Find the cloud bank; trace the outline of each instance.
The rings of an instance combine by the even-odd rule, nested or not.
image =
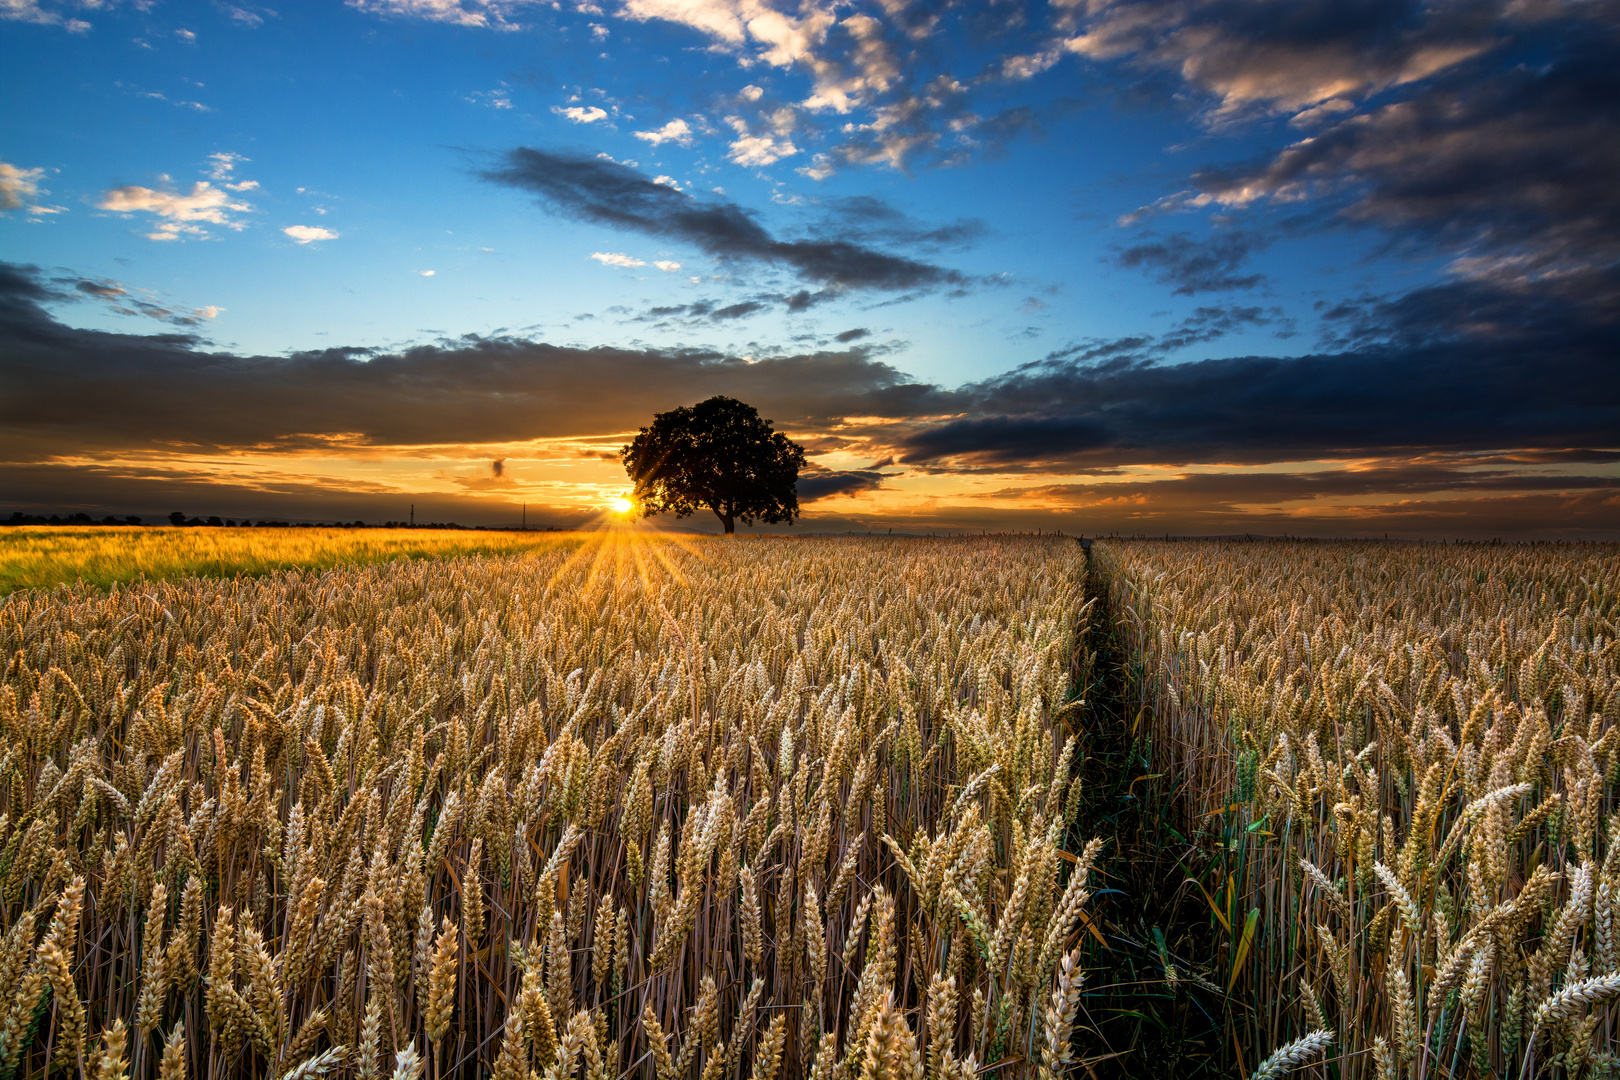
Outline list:
[[[757,263],[784,268],[806,281],[838,289],[873,289],[894,291],[965,285],[968,278],[955,270],[877,250],[850,239],[828,238],[785,240],[772,235],[745,208],[720,198],[703,199],[648,178],[637,169],[600,157],[520,147],[507,153],[501,164],[483,171],[484,179],[531,193],[555,213],[587,222],[687,243],[716,259]]]
[[[1033,520],[1018,513],[1067,513],[1089,521],[1213,530],[1215,522],[1301,521],[1288,502],[1319,502],[1318,528],[1366,531],[1385,509],[1407,528],[1476,529],[1506,519],[1512,507],[1571,516],[1540,519],[1547,527],[1619,531],[1620,328],[1553,292],[1532,305],[1493,282],[1468,281],[1359,305],[1356,347],[1298,357],[1240,356],[1169,365],[1153,359],[1151,336],[1100,343],[954,389],[915,380],[859,346],[750,361],[708,349],[573,349],[519,338],[470,338],[390,352],[340,348],[274,357],[220,352],[190,333],[134,335],[70,328],[47,310],[75,299],[123,301],[124,286],[0,264],[0,449],[13,499],[50,477],[60,503],[108,484],[112,460],[144,460],[158,472],[200,470],[236,455],[280,456],[294,472],[299,456],[389,456],[453,446],[487,463],[485,447],[548,439],[610,440],[670,406],[722,392],[749,401],[819,454],[837,452],[872,461],[871,467],[820,467],[804,475],[806,499],[890,498],[907,477],[1002,476],[1010,488],[965,488],[953,509],[907,511],[932,524]],[[1259,309],[1208,308],[1190,324],[1196,333],[1267,316]],[[1343,503],[1370,499],[1377,505],[1347,517]],[[1040,483],[1042,475],[1095,479]]]

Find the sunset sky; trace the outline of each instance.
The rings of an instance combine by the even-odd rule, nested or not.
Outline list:
[[[1055,529],[1077,532],[1617,538],[1620,526],[1620,3],[1606,0],[1405,3],[1398,0],[991,0],[351,0],[347,3],[0,0],[0,511],[284,518],[446,520],[571,526],[595,520],[628,485],[615,451],[657,412],[723,393],[748,401],[808,450],[797,531]],[[718,531],[713,516],[654,524]]]

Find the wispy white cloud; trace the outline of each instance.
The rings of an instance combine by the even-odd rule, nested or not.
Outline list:
[[[770,118],[778,134],[751,135],[745,121],[735,116],[726,118],[739,137],[729,145],[727,156],[734,163],[747,167],[763,167],[800,152],[783,132],[780,122],[782,113],[787,114],[789,128],[791,124],[791,110],[781,110]]]
[[[42,6],[38,0],[0,0],[0,20],[24,22],[39,25],[51,25],[60,26],[71,33],[83,33],[91,30],[91,24],[80,19],[68,17],[58,12]]]
[[[633,268],[645,266],[645,262],[622,253],[596,252],[589,257],[608,266],[624,268]]]
[[[256,28],[264,23],[264,17],[242,6],[227,3],[222,5],[223,9],[233,20],[241,25],[251,28]]]
[[[693,143],[693,133],[685,119],[675,118],[656,130],[634,132],[635,137],[645,141],[656,147],[668,142],[672,142],[684,147],[690,147]]]
[[[297,243],[302,245],[317,241],[330,240],[338,238],[340,234],[327,228],[302,225],[295,225],[282,228],[283,233]]]
[[[147,238],[156,241],[169,241],[190,238],[202,239],[210,235],[202,224],[211,224],[239,231],[246,225],[231,217],[232,213],[247,213],[254,209],[249,203],[233,200],[227,192],[204,181],[198,181],[186,192],[155,189],[137,185],[129,185],[105,191],[97,208],[120,213],[150,213],[160,219],[155,231],[146,234]]]
[[[215,112],[214,108],[198,101],[183,99],[175,99],[160,91],[142,89],[137,86],[127,86],[120,82],[115,85],[131,90],[136,96],[167,103],[179,108],[184,108],[199,112],[208,113]],[[139,42],[143,47],[150,48],[145,42]]]
[[[674,272],[681,269],[681,263],[668,260],[657,260],[652,264],[659,270],[665,272]]]
[[[233,177],[234,170],[237,164],[252,160],[232,152],[216,152],[209,155],[209,159],[212,163],[209,167],[209,175],[210,179],[221,181],[230,181]]]
[[[374,14],[416,18],[462,26],[501,29],[517,29],[518,25],[509,17],[543,0],[346,0],[349,6]]]
[[[571,106],[567,107],[553,107],[553,112],[563,116],[577,123],[590,124],[607,118],[608,113],[600,107],[592,106]]]
[[[20,209],[28,202],[38,198],[41,191],[39,181],[44,175],[44,168],[33,168],[23,169],[0,160],[0,211],[8,211]]]
[[[427,279],[436,275],[436,270],[425,270],[423,271],[418,271],[419,275]]]

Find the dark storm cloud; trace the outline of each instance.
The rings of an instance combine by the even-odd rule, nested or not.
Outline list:
[[[964,219],[942,226],[932,226],[914,219],[882,199],[866,195],[822,199],[820,203],[832,212],[832,221],[812,227],[812,231],[819,233],[846,231],[894,245],[913,245],[933,248],[961,246],[982,238],[988,232],[985,224],[979,219]]]
[[[1121,268],[1149,270],[1160,283],[1176,285],[1172,293],[1182,295],[1253,288],[1264,282],[1264,275],[1258,273],[1239,275],[1239,271],[1252,255],[1266,246],[1266,241],[1251,231],[1236,231],[1217,235],[1205,240],[1195,240],[1185,232],[1142,241],[1119,250],[1113,262]]]
[[[1068,47],[1095,61],[1117,60],[1141,79],[1154,80],[1169,70],[1202,95],[1218,118],[1247,110],[1291,112],[1328,100],[1355,99],[1440,72],[1494,48],[1508,10],[1536,15],[1554,10],[1552,3],[1469,2],[1435,5],[1416,0],[1367,0],[1349,4],[1334,0],[1274,0],[1264,3],[1235,0],[1137,0],[1133,2],[1059,6],[1056,19]]]
[[[1199,344],[1205,344],[1246,328],[1276,327],[1275,336],[1286,337],[1294,336],[1294,321],[1277,307],[1205,305],[1200,307],[1163,335],[1135,335],[1114,339],[1091,339],[1048,353],[1046,361],[1063,360],[1078,363],[1107,360],[1149,360],[1162,358],[1182,349]]]
[[[1351,351],[1288,358],[1249,356],[1170,365],[1151,360],[1151,339],[1106,355],[1107,343],[1090,346],[1078,357],[1058,356],[954,392],[963,416],[909,434],[899,447],[906,460],[954,469],[1133,463],[1262,462],[1441,450],[1615,448],[1620,425],[1620,327],[1549,291],[1532,297],[1475,281],[1422,290],[1366,308],[1365,344]]]
[[[802,473],[797,481],[796,490],[799,500],[803,502],[879,489],[883,486],[884,474],[869,470],[840,471],[826,470],[817,470]]]
[[[654,305],[633,316],[631,321],[653,323],[666,327],[677,325],[692,327],[743,318],[769,309],[779,303],[788,314],[800,313],[836,294],[826,290],[813,293],[805,290],[792,294],[760,293],[743,300],[730,303],[721,300],[705,299],[677,305]]]
[[[193,335],[117,335],[66,327],[41,306],[63,298],[29,269],[0,264],[0,451],[13,499],[26,476],[65,484],[53,458],[158,453],[178,459],[224,451],[363,453],[372,448],[486,444],[634,430],[654,412],[719,393],[741,397],[819,453],[838,448],[932,472],[1106,471],[1130,465],[1395,458],[1424,465],[1374,478],[1414,499],[1449,482],[1522,500],[1526,491],[1564,492],[1582,484],[1594,499],[1620,499],[1599,475],[1620,461],[1620,327],[1556,291],[1466,282],[1356,304],[1353,348],[1299,357],[1242,356],[1168,365],[1153,337],[1094,343],[955,390],[916,382],[861,349],[744,360],[706,350],[572,349],[512,338],[474,338],[386,353],[343,348],[268,358],[209,350]],[[1213,336],[1275,317],[1256,307],[1207,307],[1183,322],[1181,333]],[[883,478],[872,471],[806,474],[806,499],[869,489]],[[1510,474],[1551,470],[1583,473],[1575,478],[1523,481]],[[1310,481],[1277,481],[1276,492],[1301,491]]]
[[[1255,165],[1206,170],[1192,178],[1200,191],[1223,201],[1251,201],[1262,196],[1317,197],[1339,208],[1340,221],[1375,224],[1393,230],[1405,241],[1420,240],[1453,250],[1492,256],[1465,268],[1479,275],[1527,276],[1551,268],[1604,267],[1620,258],[1620,56],[1620,39],[1612,30],[1585,41],[1561,41],[1564,52],[1536,65],[1516,65],[1504,71],[1458,73],[1402,100],[1341,121]]]
[[[1236,122],[1292,113],[1290,136],[1248,161],[1213,164],[1191,174],[1187,188],[1124,220],[1128,223],[1158,211],[1199,209],[1271,218],[1297,233],[1330,226],[1380,229],[1391,248],[1457,256],[1453,272],[1483,281],[1545,281],[1594,306],[1613,306],[1618,298],[1601,272],[1620,259],[1620,23],[1620,6],[1609,0],[1572,4],[1540,0],[1473,0],[1440,6],[1402,0],[1349,4],[1320,0],[1278,0],[1260,4],[1229,0],[1141,0],[1066,10],[1058,19],[1068,45],[1123,83],[1177,77],[1183,96],[1202,103],[1204,119],[1216,134],[1232,131]],[[1180,293],[1246,286],[1244,240],[1260,234],[1243,230],[1200,243],[1183,235],[1143,240],[1122,250],[1119,264],[1153,271]]]
[[[764,309],[766,305],[758,301],[743,301],[720,308],[714,311],[711,317],[715,320],[727,320],[740,318]]]
[[[653,181],[631,167],[601,158],[520,147],[509,152],[500,166],[482,172],[488,180],[531,192],[556,212],[585,221],[690,243],[713,257],[731,260],[750,260],[790,268],[801,278],[835,287],[900,291],[968,283],[960,272],[901,256],[885,253],[848,238],[778,239],[761,226],[751,213],[734,203],[718,199],[704,200]]]
[[[62,299],[29,268],[0,263],[0,456],[14,463],[72,454],[151,449],[185,453],[248,448],[296,451],[317,448],[473,444],[633,430],[654,412],[719,393],[742,397],[786,429],[822,427],[845,415],[905,416],[942,411],[948,394],[910,378],[858,349],[746,360],[700,349],[575,349],[515,338],[469,338],[386,353],[344,347],[269,358],[209,350],[191,334],[131,335],[76,329],[58,322],[41,304]]]
[[[51,280],[51,284],[63,287],[71,291],[54,293],[56,298],[70,300],[85,297],[106,302],[110,309],[120,314],[152,318],[179,327],[194,327],[204,324],[212,315],[212,310],[190,309],[175,305],[160,304],[133,294],[120,283],[110,279],[91,279],[72,277],[58,277]]]

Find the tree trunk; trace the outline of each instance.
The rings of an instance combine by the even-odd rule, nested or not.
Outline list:
[[[735,532],[735,524],[734,515],[729,513],[724,513],[718,508],[711,507],[711,508],[723,525],[723,530],[725,535],[733,535]]]

